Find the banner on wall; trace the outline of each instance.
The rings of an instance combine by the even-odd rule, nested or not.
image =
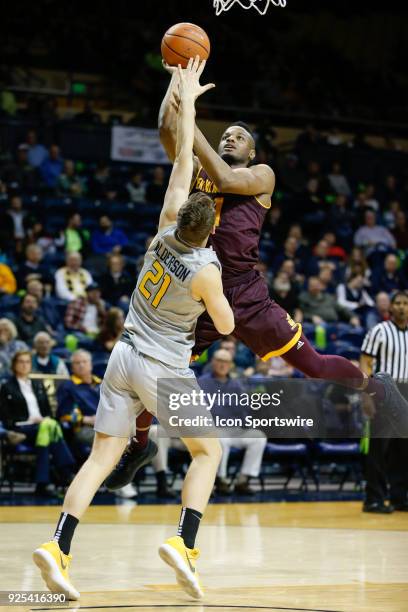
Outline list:
[[[113,126],[111,140],[111,159],[118,161],[124,161],[136,163],[165,164],[170,163],[163,147],[160,142],[158,130],[133,127]]]

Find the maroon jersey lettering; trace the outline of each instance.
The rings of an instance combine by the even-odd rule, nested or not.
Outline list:
[[[222,266],[222,274],[224,280],[235,278],[243,273],[251,271],[259,260],[259,243],[262,226],[268,209],[255,196],[220,193],[205,171],[201,168],[196,177],[191,192],[203,192],[212,196],[216,206],[216,231],[209,239],[209,245],[213,246]]]

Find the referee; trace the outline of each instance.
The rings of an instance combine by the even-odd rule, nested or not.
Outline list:
[[[395,510],[402,511],[408,511],[408,438],[379,437],[384,424],[379,414],[374,414],[371,424],[371,435],[368,454],[366,458],[366,487],[363,511],[385,514],[391,513]],[[394,294],[391,300],[391,319],[380,323],[373,327],[367,334],[362,345],[360,363],[362,370],[369,375],[379,372],[388,372],[396,382],[402,394],[406,397],[408,386],[408,293],[399,291]],[[390,504],[385,504],[388,497],[388,484]]]

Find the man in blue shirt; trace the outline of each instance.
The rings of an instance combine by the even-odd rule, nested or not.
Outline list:
[[[106,215],[100,216],[99,223],[100,229],[94,231],[91,240],[92,251],[96,254],[102,254],[104,255],[112,252],[117,253],[121,251],[122,247],[127,246],[129,242],[128,238],[122,230],[114,228],[112,220]]]
[[[73,431],[75,441],[88,445],[92,444],[94,433],[93,427],[95,422],[95,417],[99,399],[101,379],[92,374],[92,359],[91,354],[84,350],[77,350],[72,355],[71,362],[72,372],[71,379],[61,384],[57,393],[58,407],[57,412],[57,416],[62,422],[70,425]]]
[[[231,448],[245,449],[243,461],[234,488],[234,492],[240,495],[251,495],[255,492],[249,485],[249,478],[259,476],[263,455],[267,440],[263,432],[254,429],[246,430],[242,428],[234,427],[234,437],[230,437],[232,432],[227,429],[220,431],[220,441],[223,453],[216,482],[216,491],[221,494],[230,494],[230,486],[227,480],[227,471],[229,454]],[[240,418],[244,421],[245,417],[248,413],[248,406],[243,406],[233,400],[245,391],[238,380],[230,378],[229,374],[234,364],[230,352],[225,349],[220,349],[214,353],[211,364],[211,372],[205,374],[198,379],[199,384],[205,393],[216,394],[230,398],[224,405],[215,402],[211,412],[213,417],[226,418]],[[237,394],[231,396],[225,394]]]
[[[41,164],[40,169],[40,173],[45,184],[50,188],[55,189],[57,186],[58,180],[63,171],[63,161],[60,155],[60,148],[56,145],[51,145],[49,152],[49,157]]]

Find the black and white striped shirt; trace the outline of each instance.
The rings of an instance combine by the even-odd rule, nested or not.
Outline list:
[[[373,373],[380,372],[385,372],[389,374],[398,382],[408,382],[408,327],[404,330],[400,329],[393,321],[386,321],[378,324],[368,331],[363,342],[361,350],[364,354],[368,355],[374,358],[373,369]]]

